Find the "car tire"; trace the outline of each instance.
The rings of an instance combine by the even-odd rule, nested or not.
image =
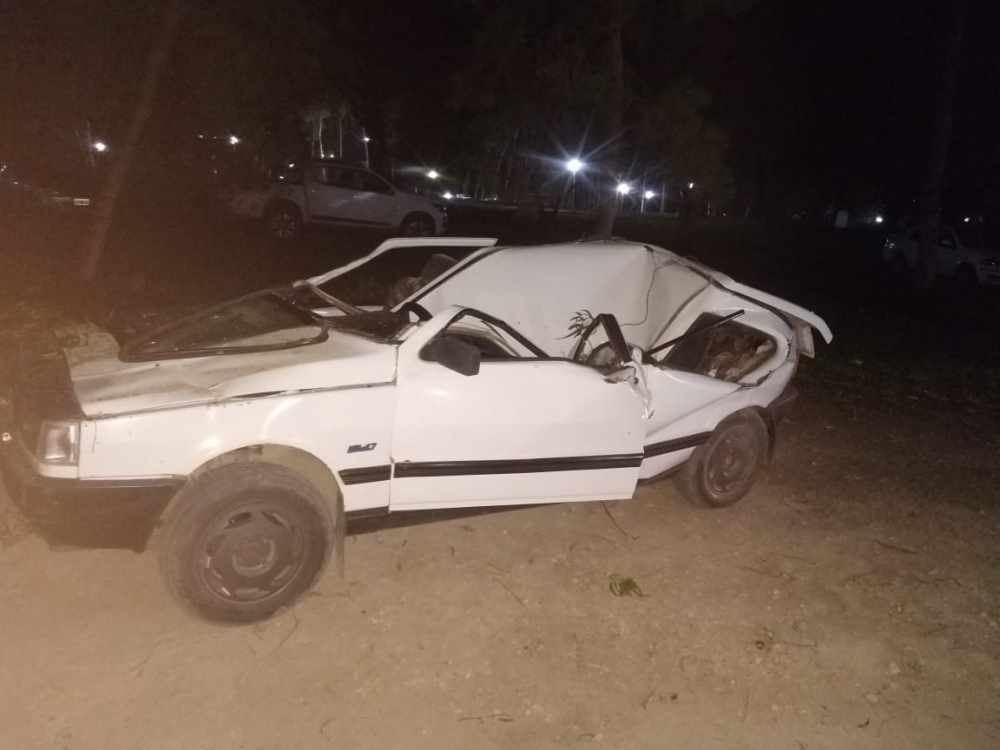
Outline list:
[[[423,213],[412,213],[405,216],[400,226],[400,232],[401,236],[410,237],[428,237],[435,236],[436,232],[436,226],[434,220],[430,215]]]
[[[683,496],[696,505],[711,508],[721,508],[733,505],[747,493],[766,464],[769,454],[769,436],[764,420],[754,411],[745,411],[732,416],[720,423],[705,443],[697,448],[675,477],[675,484]]]
[[[971,265],[965,264],[957,266],[955,273],[955,280],[961,285],[970,287],[978,285],[978,278],[975,270]]]
[[[264,221],[267,233],[271,238],[280,242],[288,242],[298,237],[301,233],[303,225],[303,219],[297,207],[286,204],[280,204],[271,207],[265,212]]]
[[[291,470],[273,464],[250,462],[225,465],[191,482],[178,499],[177,510],[170,517],[159,553],[160,570],[168,591],[186,610],[203,619],[220,624],[241,624],[262,621],[291,606],[308,591],[327,564],[334,545],[334,523],[322,494],[310,483]]]

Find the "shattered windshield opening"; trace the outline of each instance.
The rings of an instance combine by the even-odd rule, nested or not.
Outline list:
[[[309,310],[311,314],[321,319],[327,327],[343,332],[358,335],[384,343],[394,340],[403,329],[410,324],[410,317],[407,313],[391,311],[377,307],[361,308],[340,299],[311,284],[301,284],[292,288],[288,295],[288,299],[298,306]]]
[[[277,292],[271,291],[248,296],[168,324],[126,344],[121,351],[120,358],[124,361],[142,361],[180,357],[219,355],[288,348],[317,343],[327,338],[326,326],[308,311],[293,304]]]
[[[396,339],[403,329],[410,325],[410,317],[407,313],[384,310],[374,310],[326,319],[328,327],[347,333],[351,333],[385,343]]]

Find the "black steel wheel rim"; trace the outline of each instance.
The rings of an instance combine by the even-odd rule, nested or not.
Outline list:
[[[759,452],[757,443],[751,430],[744,426],[739,426],[731,429],[722,434],[714,446],[706,462],[706,485],[713,496],[722,499],[743,489],[752,478],[759,462]]]
[[[303,565],[307,553],[306,533],[300,518],[277,503],[257,502],[243,505],[222,515],[203,536],[199,546],[198,567],[202,582],[212,594],[228,602],[245,603],[258,602],[280,594],[295,580]]]

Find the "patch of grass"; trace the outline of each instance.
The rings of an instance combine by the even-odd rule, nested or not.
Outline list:
[[[29,521],[18,511],[12,507],[0,504],[0,548],[5,549],[13,546],[32,534],[32,528]]]

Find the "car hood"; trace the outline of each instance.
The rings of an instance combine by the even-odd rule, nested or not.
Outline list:
[[[263,397],[289,393],[347,388],[391,383],[395,378],[396,348],[332,330],[325,342],[275,351],[172,359],[141,362],[122,362],[118,356],[120,345],[108,331],[91,324],[80,324],[56,331],[64,351],[73,387],[83,413],[91,418],[149,410]]]

